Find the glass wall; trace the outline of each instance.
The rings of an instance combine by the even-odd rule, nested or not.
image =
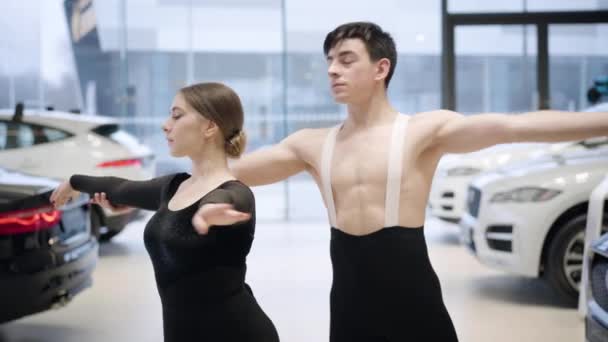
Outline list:
[[[608,1],[604,0],[578,0],[574,1],[568,0],[555,0],[551,1],[543,0],[526,0],[528,9],[531,11],[583,11],[604,10],[608,9]]]
[[[358,20],[374,21],[392,34],[397,44],[398,62],[389,91],[390,100],[398,110],[407,114],[440,108],[441,50],[441,24],[440,1],[378,0],[371,7],[367,1],[272,0],[51,0],[40,2],[9,0],[0,2],[3,19],[0,23],[0,108],[12,108],[18,100],[33,108],[53,107],[65,111],[77,109],[84,113],[117,117],[125,128],[155,150],[159,174],[189,169],[187,162],[169,157],[160,127],[168,112],[173,96],[179,88],[195,82],[217,81],[226,83],[240,93],[245,109],[250,151],[278,142],[288,134],[304,127],[321,127],[335,124],[345,116],[345,109],[334,102],[330,94],[322,43],[327,33],[341,23]],[[457,67],[457,109],[465,113],[526,111],[535,108],[536,70],[536,32],[533,26],[460,27],[456,33]],[[561,109],[581,109],[588,105],[584,96],[594,77],[608,74],[606,43],[608,35],[605,25],[561,26],[550,26],[551,96],[553,107]],[[287,182],[256,189],[260,219],[325,219],[325,214],[318,191],[309,176],[297,175]],[[516,12],[524,10],[589,10],[606,8],[606,1],[503,0],[499,1],[454,0],[449,2],[450,12]]]
[[[548,29],[549,39],[549,49],[550,61],[549,65],[550,83],[550,98],[551,108],[570,111],[584,108],[590,105],[587,96],[588,89],[592,87],[595,79],[608,77],[608,47],[606,43],[608,36],[608,24],[594,24],[590,25],[550,25]],[[576,50],[571,45],[573,40],[576,40]]]
[[[578,0],[574,1],[570,0],[503,0],[495,1],[473,0],[448,0],[448,10],[452,13],[488,13],[519,12],[525,11],[536,12],[565,11],[584,11],[603,10],[608,9],[608,2],[604,0]]]
[[[496,112],[520,112],[533,110],[537,108],[536,81],[536,31],[534,26],[511,25],[495,26],[463,26],[457,27],[455,32],[456,74],[456,110],[463,113]],[[479,44],[484,41],[500,42],[500,44]]]
[[[11,0],[0,3],[0,12],[2,16],[0,23],[0,108],[13,107],[18,100],[30,107],[41,108],[50,106],[68,109],[75,109],[81,106],[77,76],[73,64],[73,57],[68,38],[67,30],[60,2],[34,2]]]

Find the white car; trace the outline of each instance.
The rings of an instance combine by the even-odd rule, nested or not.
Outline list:
[[[483,264],[516,274],[531,277],[544,276],[563,297],[575,304],[581,279],[584,238],[588,200],[591,192],[608,174],[608,142],[604,141],[593,145],[587,145],[587,151],[572,151],[556,156],[550,156],[490,172],[485,173],[474,179],[468,190],[467,209],[460,222],[463,242]]]
[[[26,111],[18,113],[14,110],[0,110],[0,166],[30,174],[64,180],[77,173],[95,176],[114,176],[136,180],[153,178],[155,171],[154,157],[149,148],[141,144],[132,136],[120,128],[116,120],[108,117],[82,115],[70,113],[50,111]],[[139,215],[137,210],[119,214],[114,214],[95,205],[92,212],[92,229],[101,241],[109,239],[122,230],[126,224]]]
[[[554,155],[586,150],[583,142],[567,142],[554,144],[542,143],[523,143],[499,145],[469,154],[448,155],[441,159],[434,177],[428,203],[429,213],[434,216],[449,222],[458,222],[465,211],[467,188],[473,178],[483,172],[491,171],[508,165],[549,155]],[[586,109],[587,112],[603,112],[608,111],[608,103],[604,103]],[[587,140],[587,143],[596,143],[604,138]]]

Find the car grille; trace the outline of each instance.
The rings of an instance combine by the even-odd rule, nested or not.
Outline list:
[[[593,262],[591,269],[591,274],[590,278],[591,286],[591,291],[594,299],[597,303],[603,310],[608,311],[608,258],[606,258],[596,254],[595,260]]]
[[[479,214],[479,210],[481,198],[481,191],[478,189],[474,187],[470,186],[468,189],[467,200],[467,209],[471,216],[477,218]]]
[[[512,252],[513,232],[513,227],[509,225],[493,225],[488,227],[485,234],[487,242],[489,248],[500,251],[505,252]]]

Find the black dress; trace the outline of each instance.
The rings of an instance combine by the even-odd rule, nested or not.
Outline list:
[[[246,257],[250,250],[254,236],[255,224],[255,203],[253,194],[247,186],[238,181],[227,181],[216,188],[191,205],[179,211],[169,210],[167,205],[181,183],[190,177],[186,172],[161,177],[146,181],[131,181],[114,177],[94,177],[79,175],[72,176],[70,182],[73,188],[86,193],[105,192],[109,201],[114,204],[131,206],[156,211],[146,226],[144,234],[145,245],[153,263],[157,285],[163,308],[164,342],[196,341],[213,342],[237,341],[244,342],[274,342],[280,340],[273,324],[257,303],[249,286],[245,283],[246,267]],[[250,220],[225,227],[211,227],[207,235],[200,235],[194,229],[191,222],[193,216],[200,206],[209,203],[231,203],[237,210],[253,214]]]

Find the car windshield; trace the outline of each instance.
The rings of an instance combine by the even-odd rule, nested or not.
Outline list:
[[[139,146],[138,140],[130,134],[120,128],[118,124],[106,124],[95,127],[91,131],[97,134],[108,138],[124,146],[135,149]]]

